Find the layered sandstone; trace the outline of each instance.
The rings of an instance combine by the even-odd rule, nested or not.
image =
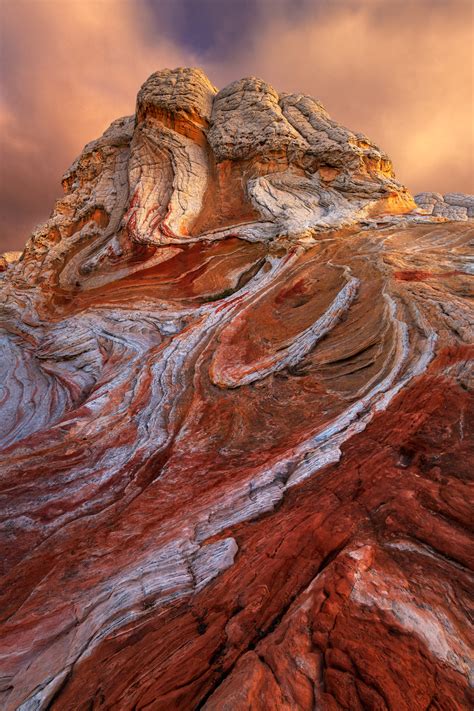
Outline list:
[[[368,139],[337,124],[316,99],[279,93],[258,78],[241,79],[218,92],[199,69],[157,71],[139,90],[135,116],[116,120],[101,138],[88,144],[63,178],[64,194],[47,222],[33,233],[21,257],[9,255],[0,262],[2,303],[0,414],[3,579],[0,706],[6,709],[247,709],[454,710],[470,708],[472,641],[468,621],[472,595],[471,477],[474,448],[472,433],[472,196],[423,193],[414,199],[396,179],[389,158]]]
[[[415,195],[415,200],[418,206],[431,215],[444,217],[453,220],[466,220],[474,218],[474,196],[460,193],[450,193],[443,195],[431,192],[426,192]]]

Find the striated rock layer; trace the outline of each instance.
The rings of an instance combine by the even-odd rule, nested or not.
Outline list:
[[[47,223],[35,231],[21,256],[8,254],[1,262],[2,312],[0,403],[2,560],[0,696],[2,709],[201,709],[454,711],[471,708],[472,638],[468,621],[472,595],[471,479],[473,458],[472,341],[472,196],[423,194],[415,200],[395,179],[389,158],[365,137],[342,127],[310,96],[279,94],[261,79],[245,78],[218,92],[199,69],[180,69],[155,73],[139,91],[135,116],[116,120],[102,137],[88,145],[63,178],[64,192]]]

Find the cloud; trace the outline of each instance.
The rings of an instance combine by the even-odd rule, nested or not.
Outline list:
[[[0,250],[20,248],[36,223],[46,218],[61,190],[59,177],[86,143],[101,134],[111,121],[134,110],[136,91],[149,74],[162,67],[201,65],[218,87],[246,75],[262,76],[279,90],[308,93],[320,99],[333,117],[353,129],[363,131],[391,155],[398,177],[412,190],[473,191],[473,134],[472,5],[466,0],[360,0],[298,0],[248,0],[241,8],[246,17],[235,15],[233,32],[229,35],[229,24],[214,22],[214,44],[207,38],[201,47],[182,18],[192,0],[155,1],[151,0],[17,0],[1,5],[3,86],[0,113],[2,206],[0,230]],[[207,14],[213,10],[213,0],[204,0]],[[221,14],[227,0],[214,0]],[[181,19],[171,24],[175,7]]]

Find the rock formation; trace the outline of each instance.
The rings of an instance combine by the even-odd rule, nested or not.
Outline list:
[[[101,138],[88,144],[63,178],[64,194],[47,222],[33,233],[22,255],[10,255],[1,262],[2,325],[0,398],[2,550],[0,704],[2,709],[228,710],[339,710],[454,711],[471,708],[470,684],[472,641],[468,620],[472,591],[471,481],[474,455],[472,381],[472,196],[423,194],[414,199],[395,178],[389,158],[369,140],[338,125],[318,102],[304,95],[282,94],[255,77],[236,81],[218,93],[200,69],[176,69],[154,73],[139,90],[135,116],[116,120]]]
[[[424,209],[428,214],[445,217],[451,220],[466,220],[474,218],[474,196],[458,193],[449,193],[442,196],[440,193],[426,192],[415,195],[415,200],[418,206]]]

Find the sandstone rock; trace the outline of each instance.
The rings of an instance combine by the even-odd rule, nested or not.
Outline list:
[[[151,75],[143,85],[137,96],[137,114],[143,117],[148,110],[161,109],[170,115],[176,115],[182,113],[189,116],[194,116],[203,123],[209,121],[216,89],[200,69],[181,68],[173,70],[162,70]]]
[[[21,256],[21,252],[15,251],[8,251],[0,255],[0,271],[6,271],[10,265],[12,265],[19,260]]]
[[[474,196],[458,193],[449,193],[443,196],[438,193],[421,193],[415,196],[416,203],[424,210],[430,214],[446,218],[449,220],[466,220],[474,217]]]
[[[460,220],[467,219],[467,209],[463,206],[451,205],[445,202],[441,203],[437,203],[434,207],[432,214],[435,216],[440,216],[445,217],[450,220]]]
[[[63,178],[64,193],[48,221],[32,235],[21,258],[1,258],[0,481],[2,551],[0,700],[2,709],[233,709],[337,709],[458,710],[472,707],[472,636],[468,623],[472,594],[473,334],[470,195],[423,193],[413,199],[394,177],[389,158],[366,138],[338,125],[314,98],[279,94],[265,82],[249,77],[217,92],[199,69],[177,69],[152,74],[138,93],[136,116],[116,120],[101,138],[88,144]]]

